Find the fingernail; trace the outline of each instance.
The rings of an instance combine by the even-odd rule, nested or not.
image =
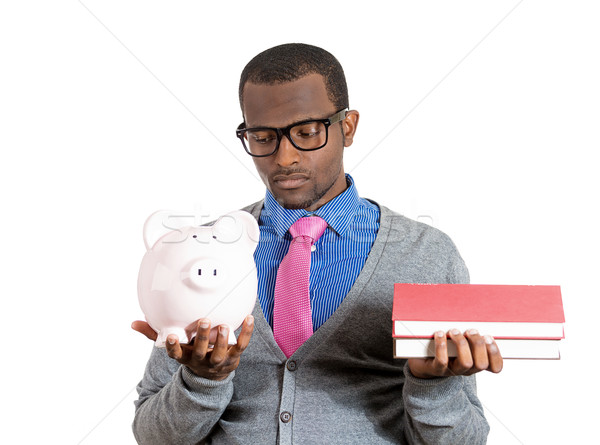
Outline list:
[[[468,332],[469,335],[477,335],[479,333],[477,329],[470,329]]]
[[[494,340],[490,335],[485,335],[484,338],[485,343],[490,345],[493,344]]]
[[[219,331],[220,335],[225,336],[229,335],[228,334],[229,329],[228,326],[225,325],[221,325],[219,329]]]
[[[451,332],[454,335],[459,335],[460,333],[460,331],[459,330],[455,328],[456,329],[452,329]]]
[[[208,328],[210,324],[208,320],[206,319],[201,319],[199,323],[199,326],[204,329]]]
[[[252,325],[254,322],[254,317],[252,315],[248,315],[246,319],[246,321],[248,325]]]
[[[446,334],[442,331],[438,331],[434,334],[438,337],[444,337],[445,335]]]
[[[168,343],[172,345],[175,344],[176,340],[172,337],[171,336],[167,337],[167,339]]]

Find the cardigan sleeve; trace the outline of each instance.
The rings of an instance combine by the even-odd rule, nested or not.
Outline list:
[[[221,381],[208,380],[197,376],[167,355],[165,350],[154,347],[142,380],[137,387],[139,398],[135,403],[136,409],[133,427],[135,439],[142,444],[195,444],[206,438],[225,410],[233,394],[233,372],[225,379]]]
[[[489,425],[485,418],[483,408],[476,394],[476,381],[475,376],[465,376],[445,377],[430,379],[420,379],[412,376],[407,363],[404,369],[406,379],[403,389],[403,398],[405,410],[405,433],[410,444],[452,444],[456,443],[473,444],[485,444],[489,431]]]

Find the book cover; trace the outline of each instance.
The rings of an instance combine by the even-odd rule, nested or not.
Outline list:
[[[564,338],[564,316],[560,286],[452,284],[400,284],[395,284],[393,308],[393,337],[432,337],[435,331],[447,331],[454,328],[464,331],[473,328],[484,334],[490,335],[495,338],[520,339],[557,339]]]

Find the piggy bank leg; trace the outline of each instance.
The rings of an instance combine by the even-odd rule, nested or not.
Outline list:
[[[228,343],[229,345],[233,345],[237,344],[237,340],[235,336],[235,334],[233,330],[230,330],[229,334]]]
[[[157,339],[155,343],[155,347],[164,348],[168,336],[172,334],[176,335],[179,339],[180,344],[188,344],[188,338],[185,329],[176,327],[166,327],[159,331]]]

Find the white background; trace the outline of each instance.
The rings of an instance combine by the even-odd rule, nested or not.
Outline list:
[[[237,96],[239,74],[250,57],[271,46],[295,40],[323,46],[339,58],[347,74],[351,106],[362,113],[357,138],[346,154],[346,170],[354,176],[360,193],[408,216],[430,215],[434,224],[452,237],[470,268],[472,283],[561,284],[567,321],[561,361],[507,361],[502,374],[479,376],[479,393],[491,425],[490,444],[562,444],[596,437],[597,411],[580,400],[598,401],[596,329],[599,306],[598,170],[600,90],[598,5],[593,1],[399,2],[179,2],[86,0],[63,2],[3,2],[0,8],[0,192],[2,197],[0,250],[3,348],[1,374],[4,413],[0,433],[2,443],[119,444],[134,443],[130,428],[135,390],[152,345],[129,328],[132,320],[140,318],[135,281],[144,249],[140,230],[146,217],[156,209],[200,210],[215,216],[262,198],[264,189],[233,131],[241,120]]]

